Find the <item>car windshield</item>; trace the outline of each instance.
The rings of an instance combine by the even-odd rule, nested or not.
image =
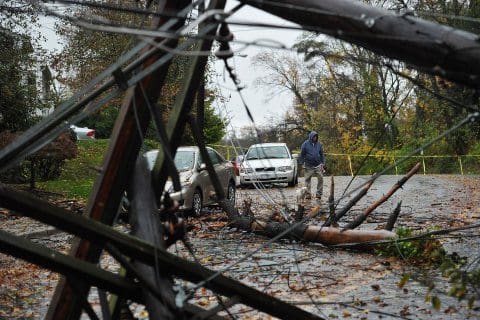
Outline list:
[[[177,169],[179,172],[184,171],[192,170],[194,166],[195,156],[195,151],[190,151],[180,150],[182,151],[177,151],[177,152],[174,159],[175,165]],[[146,156],[148,164],[149,169],[152,170],[157,156],[158,152],[149,152]]]
[[[147,153],[146,156],[147,161],[149,170],[152,170],[154,166],[155,161],[158,153],[158,151],[151,151]]]
[[[246,156],[246,160],[265,159],[280,159],[289,158],[289,155],[287,149],[283,146],[266,146],[262,147],[260,146],[258,147],[254,147],[249,150]]]
[[[177,152],[174,159],[175,165],[178,171],[186,171],[191,170],[194,168],[195,158],[195,151],[177,151]]]

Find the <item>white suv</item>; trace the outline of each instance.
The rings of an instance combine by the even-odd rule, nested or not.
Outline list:
[[[253,145],[249,148],[241,165],[240,170],[240,184],[243,185],[252,184],[256,182],[269,183],[288,183],[289,186],[295,186],[298,182],[298,174],[297,161],[292,156],[290,151],[285,143],[265,143]]]

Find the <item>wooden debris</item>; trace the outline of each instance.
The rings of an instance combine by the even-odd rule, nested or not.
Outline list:
[[[370,181],[367,185],[365,185],[355,197],[344,207],[337,213],[335,215],[332,219],[327,220],[327,221],[324,226],[329,226],[336,223],[337,222],[367,193],[374,181]]]
[[[328,200],[329,208],[329,219],[335,215],[335,208],[334,185],[334,177],[332,174],[331,178],[330,191],[330,195]]]
[[[238,217],[231,225],[236,228],[264,235],[268,237],[274,237],[284,233],[280,238],[285,238],[300,241],[315,242],[327,245],[331,245],[353,243],[365,243],[377,240],[384,240],[397,237],[395,233],[387,230],[353,230],[343,231],[338,228],[315,226],[309,226],[303,223],[292,225],[287,223],[271,222],[266,222],[252,219],[251,217]]]
[[[401,188],[406,181],[410,178],[420,169],[421,163],[417,163],[408,173],[391,188],[387,194],[386,194],[379,200],[373,204],[368,208],[358,217],[353,221],[346,226],[342,230],[353,229],[357,227],[364,222],[371,212],[373,212],[376,208],[382,204],[392,196],[397,190]]]
[[[295,217],[294,217],[296,222],[300,222],[303,218],[305,210],[305,207],[301,205],[299,205],[297,211],[295,213]]]
[[[397,220],[400,212],[401,211],[401,207],[402,201],[400,201],[397,205],[393,212],[391,214],[384,229],[390,231],[392,231],[395,223],[396,223]]]
[[[361,243],[379,240],[384,240],[392,238],[396,238],[396,233],[385,230],[349,230],[343,231],[338,228],[315,226],[309,226],[305,231],[303,237],[304,241],[317,242],[328,245],[355,243]]]

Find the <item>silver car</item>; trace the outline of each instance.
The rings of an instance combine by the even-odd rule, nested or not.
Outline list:
[[[216,199],[215,191],[208,174],[205,163],[203,163],[200,153],[199,148],[195,146],[189,146],[187,147],[179,147],[175,156],[174,161],[179,174],[182,188],[181,191],[174,192],[172,181],[168,180],[165,186],[165,191],[169,192],[172,199],[179,201],[182,210],[187,210],[198,216],[201,212],[204,206],[214,204]],[[234,168],[230,161],[226,161],[217,151],[211,148],[207,147],[208,153],[221,184],[224,190],[227,200],[234,204],[236,189]],[[152,169],[159,150],[151,150],[145,154],[149,165],[150,170]]]
[[[293,157],[285,143],[265,143],[252,145],[248,150],[240,167],[240,184],[242,185],[253,184],[257,182],[268,183],[288,183],[289,186],[295,186],[298,182],[298,174],[297,161]]]

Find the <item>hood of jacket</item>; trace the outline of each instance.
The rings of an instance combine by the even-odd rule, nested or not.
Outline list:
[[[318,133],[316,131],[312,131],[310,132],[308,137],[309,141],[313,143],[313,139],[316,135],[318,138]]]

